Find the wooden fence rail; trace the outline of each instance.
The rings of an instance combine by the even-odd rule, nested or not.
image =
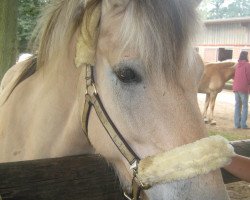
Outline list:
[[[6,163],[0,164],[0,194],[3,200],[80,200],[109,200],[122,199],[122,192],[119,186],[119,182],[113,170],[103,158],[97,155],[82,155],[78,156],[73,156],[60,158],[26,161],[22,162]]]
[[[119,200],[124,199],[119,184],[119,182],[112,168],[108,164],[105,159],[98,155],[81,155],[77,156],[73,156],[60,158],[26,161],[0,164],[0,194],[3,200],[81,200]],[[236,141],[232,143],[237,153],[250,157],[250,140],[244,141]],[[240,180],[235,177],[223,170],[222,170],[224,182],[227,183]]]

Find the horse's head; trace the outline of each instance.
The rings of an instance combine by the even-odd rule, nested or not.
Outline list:
[[[121,134],[125,142],[140,159],[158,154],[195,141],[205,137],[206,133],[197,103],[197,84],[202,73],[202,68],[198,63],[197,57],[192,49],[193,36],[198,25],[195,9],[198,1],[162,1],[120,0],[118,1],[92,1],[89,7],[93,16],[89,15],[89,24],[94,23],[98,27],[99,35],[91,38],[95,40],[90,46],[96,45],[96,52],[94,58],[93,78],[101,101],[108,115]],[[210,172],[209,174],[200,176],[196,178],[164,184],[159,184],[145,191],[144,195],[151,199],[182,199],[186,198],[195,199],[228,199],[220,176],[217,172]],[[95,113],[90,113],[88,136],[90,141],[98,153],[103,155],[114,164],[124,188],[128,189],[131,184],[132,174],[125,154],[125,158],[116,146],[120,146],[119,141],[115,146]],[[155,170],[156,174],[168,167],[168,163]],[[173,168],[178,168],[180,161],[176,160],[176,164]],[[94,27],[89,27],[91,33]],[[96,10],[99,5],[101,10]],[[95,19],[100,16],[100,21]],[[192,160],[192,154],[189,159]]]
[[[196,64],[196,56],[192,48],[193,36],[198,25],[195,9],[197,5],[197,1],[154,1],[128,0],[110,1],[90,1],[90,6],[86,8],[92,11],[90,15],[84,18],[89,18],[90,23],[95,23],[98,27],[99,35],[92,37],[96,42],[93,73],[96,89],[107,114],[121,134],[125,142],[140,159],[158,154],[195,141],[205,137],[206,133],[197,103],[197,84],[200,78],[202,67]],[[220,176],[217,172],[211,172],[206,175],[202,175],[192,179],[157,185],[145,191],[144,195],[151,199],[182,199],[186,198],[195,199],[228,199]],[[127,191],[131,184],[132,174],[129,163],[118,149],[109,136],[95,113],[90,112],[88,136],[97,153],[103,155],[114,164],[124,187]],[[154,169],[156,174],[168,167],[168,165],[162,165],[159,169]],[[176,160],[176,164],[173,168],[177,168],[180,161]],[[95,17],[100,17],[100,21],[96,20]],[[91,44],[95,46],[95,41]],[[189,155],[191,160],[193,155]]]
[[[77,12],[73,9],[77,4],[81,6],[82,1],[64,1],[71,5],[72,11],[77,14],[67,17],[65,24],[72,16],[72,20],[77,19],[72,29],[82,23],[77,46],[77,56],[76,61],[79,68],[87,69],[86,75],[79,77],[83,79],[86,76],[86,86],[90,91],[86,103],[83,117],[88,129],[87,137],[97,152],[101,154],[114,164],[124,189],[129,191],[131,184],[133,173],[130,167],[134,167],[134,160],[127,157],[131,156],[140,161],[137,170],[146,171],[151,167],[151,175],[155,173],[160,178],[162,173],[165,169],[180,172],[166,180],[154,181],[150,182],[151,188],[143,191],[142,197],[155,200],[166,199],[202,199],[206,200],[213,199],[227,200],[227,196],[220,174],[216,171],[211,172],[217,165],[211,166],[208,170],[203,160],[209,161],[216,160],[219,153],[216,140],[202,142],[179,149],[167,155],[163,153],[207,136],[197,102],[197,84],[202,73],[202,68],[193,49],[192,44],[196,30],[199,26],[195,10],[199,1],[191,0],[89,0],[87,5]],[[95,106],[96,112],[88,109],[91,104]],[[208,160],[201,156],[205,154],[212,155]],[[106,129],[111,129],[111,136],[107,133]],[[215,150],[215,157],[209,152]],[[118,131],[121,136],[112,133]],[[154,162],[159,162],[156,169]],[[110,137],[119,142],[114,143]],[[84,14],[79,14],[79,11],[84,11]],[[166,162],[161,165],[161,160]],[[95,65],[91,69],[89,65]],[[78,19],[83,16],[83,20]],[[81,99],[83,105],[84,99]],[[193,162],[197,169],[193,166]]]

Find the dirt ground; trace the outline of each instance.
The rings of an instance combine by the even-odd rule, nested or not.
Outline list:
[[[231,200],[250,200],[250,184],[242,181],[241,182],[231,183],[226,185],[227,190]]]
[[[234,101],[235,103],[233,91],[232,92],[228,90],[223,90],[222,92],[218,94],[216,101],[214,113],[214,117],[217,123],[215,126],[207,125],[207,127],[209,131],[217,132],[222,132],[229,133],[233,140],[235,137],[235,141],[237,138],[242,139],[250,139],[250,129],[235,129],[233,124],[234,106]],[[203,110],[203,106],[205,101],[205,94],[198,94],[198,99],[201,110]],[[249,100],[249,105],[248,122],[249,127],[250,125],[250,98]]]
[[[211,132],[216,132],[223,133],[232,140],[245,139],[250,139],[250,129],[246,130],[240,129],[235,129],[233,126],[234,101],[234,96],[233,92],[227,90],[223,90],[220,94],[219,92],[216,102],[214,114],[215,119],[217,123],[216,125],[206,125],[207,129]],[[231,200],[250,200],[250,183],[248,183],[241,181],[242,182],[231,183],[226,185],[227,190]],[[205,99],[205,95],[203,94],[198,94],[198,99],[199,105],[202,111]],[[248,118],[248,126],[250,126],[250,113],[249,111]],[[250,98],[249,100],[249,109],[250,107]]]

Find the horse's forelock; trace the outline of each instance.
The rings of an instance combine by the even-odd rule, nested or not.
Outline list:
[[[190,42],[194,33],[195,27],[197,27],[197,19],[193,5],[186,1],[178,0],[173,1],[171,0],[164,1],[160,0],[126,0],[126,9],[124,9],[124,17],[121,24],[120,36],[125,48],[128,46],[138,51],[139,54],[147,67],[149,75],[153,70],[158,69],[159,73],[163,72],[168,77],[174,75],[182,63],[187,63],[187,55],[190,55]],[[83,0],[54,0],[48,5],[40,19],[35,33],[38,33],[36,37],[35,48],[38,52],[38,66],[42,66],[61,51],[67,52],[69,43],[73,35],[81,23],[83,18],[85,6]],[[101,0],[93,0],[88,1],[90,9],[102,1]]]
[[[191,46],[195,34],[194,32],[195,28],[198,28],[199,24],[196,14],[194,5],[190,4],[186,1],[178,0],[172,1],[151,0],[153,1],[130,0],[124,12],[124,16],[120,30],[123,43],[125,49],[128,45],[131,49],[136,49],[147,67],[148,74],[151,74],[153,70],[158,69],[159,73],[163,73],[168,77],[175,77],[176,73],[179,69],[178,68],[184,63],[191,63],[188,60],[192,51]]]

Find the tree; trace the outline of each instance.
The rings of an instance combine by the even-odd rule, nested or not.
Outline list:
[[[203,19],[219,19],[226,18],[243,17],[250,16],[250,1],[248,0],[229,0],[231,1],[225,0],[203,0],[199,8],[200,12],[201,15]]]
[[[228,5],[227,12],[227,17],[241,17],[250,16],[250,1],[248,0],[241,0],[239,1],[235,1]]]
[[[209,10],[208,9],[209,4],[208,0],[203,0],[200,4],[199,8],[198,6],[198,10],[200,13],[200,15],[203,20],[206,20],[208,15]]]
[[[224,17],[225,9],[226,8],[222,7],[224,2],[224,0],[211,0],[210,4],[213,6],[213,7],[208,14],[208,18],[211,19],[215,19],[222,18]]]
[[[3,75],[11,65],[12,66],[16,61],[17,54],[28,51],[28,43],[30,39],[33,30],[36,24],[37,18],[40,12],[41,7],[45,5],[49,0],[0,0],[0,81]]]
[[[17,1],[15,0],[0,0],[0,52],[0,80],[1,80],[4,74],[10,66],[12,66],[16,61],[17,40],[17,36],[16,32],[17,26]]]
[[[31,37],[32,32],[36,24],[37,19],[40,13],[40,9],[49,1],[47,0],[17,0],[19,1],[18,14],[19,12],[18,19],[18,48],[19,52],[23,52],[28,51],[28,44]]]

